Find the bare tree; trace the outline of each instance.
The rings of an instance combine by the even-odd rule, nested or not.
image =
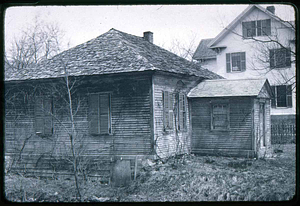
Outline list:
[[[18,37],[14,37],[10,44],[6,46],[6,51],[5,60],[7,67],[16,71],[21,70],[29,66],[36,64],[41,61],[48,59],[57,54],[67,47],[64,41],[64,31],[60,29],[58,24],[54,22],[45,22],[40,20],[39,16],[36,16],[33,24],[29,24],[26,28],[21,31],[21,35]]]
[[[173,39],[171,47],[168,50],[177,55],[190,61],[191,61],[194,53],[197,47],[196,43],[195,42],[196,36],[195,36],[187,43],[185,43],[177,39]]]
[[[270,76],[278,85],[285,84],[292,85],[293,91],[295,91],[296,83],[296,78],[295,68],[291,66],[296,60],[296,48],[295,40],[296,42],[295,32],[296,30],[294,21],[290,21],[284,20],[272,13],[272,24],[270,19],[262,19],[255,15],[248,19],[239,22],[241,27],[230,28],[225,26],[225,30],[228,30],[235,35],[236,39],[244,39],[243,43],[247,44],[249,50],[255,51],[252,56],[248,58],[248,68],[252,69],[262,76]]]

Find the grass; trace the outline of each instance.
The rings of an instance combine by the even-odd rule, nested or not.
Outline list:
[[[110,201],[122,202],[149,201],[278,201],[291,200],[295,194],[295,169],[296,165],[295,148],[295,144],[291,144],[281,147],[282,152],[276,153],[274,158],[268,159],[252,159],[221,157],[212,157],[189,155],[185,155],[178,159],[174,158],[169,159],[166,163],[158,162],[152,166],[143,167],[138,174],[137,179],[130,186],[123,188],[113,188],[106,184],[101,184],[97,181],[89,180],[81,184],[82,201],[87,202]],[[6,197],[9,201],[20,202],[64,202],[77,201],[73,194],[76,194],[73,181],[64,179],[44,179],[30,178],[17,175],[5,175],[5,189]]]

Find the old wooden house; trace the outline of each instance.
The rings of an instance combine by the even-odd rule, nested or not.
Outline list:
[[[232,156],[255,157],[267,157],[271,155],[270,128],[270,99],[272,96],[271,88],[267,79],[249,79],[237,80],[220,79],[216,80],[207,80],[203,81],[190,91],[188,95],[190,99],[191,108],[192,142],[192,152],[200,154],[228,155]]]
[[[233,89],[230,95],[225,95],[227,89],[214,90],[214,85],[224,83],[222,87],[237,83],[223,80],[215,81],[210,79],[223,79],[221,77],[153,44],[153,32],[145,32],[143,37],[134,36],[114,29],[112,29],[98,37],[61,53],[31,68],[16,72],[5,73],[5,156],[11,158],[10,168],[20,171],[46,175],[64,169],[69,163],[70,156],[75,153],[82,170],[93,168],[98,171],[103,169],[102,161],[119,158],[127,159],[142,158],[163,158],[176,154],[205,151],[211,153],[211,149],[230,148],[235,145],[235,155],[244,155],[248,150],[252,156],[258,150],[254,147],[258,123],[264,117],[264,128],[269,126],[269,85],[267,81],[251,80],[248,85],[257,89],[247,93],[236,93]],[[224,124],[221,115],[225,115],[231,122]],[[264,145],[269,143],[268,132],[266,132]],[[207,86],[205,90],[201,92],[201,86]],[[218,100],[219,104],[210,103]],[[264,116],[260,116],[262,108]],[[243,81],[238,87],[243,86]],[[214,96],[219,92],[219,97]]]
[[[69,163],[65,160],[72,154],[69,134],[76,133],[76,155],[80,158],[85,158],[89,165],[99,165],[101,159],[120,158],[126,159],[143,158],[163,158],[175,154],[190,152],[190,140],[189,107],[187,96],[189,90],[204,79],[213,79],[221,77],[153,44],[153,33],[145,32],[143,37],[134,36],[114,29],[112,29],[98,37],[61,53],[46,61],[40,63],[36,67],[17,72],[6,74],[5,81],[5,155],[13,158],[12,168],[29,172],[40,170],[45,174],[47,170],[55,171]]]

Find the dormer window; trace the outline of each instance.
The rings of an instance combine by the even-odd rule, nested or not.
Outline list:
[[[243,36],[245,38],[249,38],[259,36],[267,36],[271,34],[271,21],[270,19],[266,19],[264,20],[250,21],[246,22],[242,22]]]

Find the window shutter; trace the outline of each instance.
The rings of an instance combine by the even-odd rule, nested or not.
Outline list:
[[[271,35],[271,20],[269,19],[265,19],[267,20],[262,20],[263,35],[267,36],[270,35]]]
[[[251,21],[251,33],[250,37],[252,37],[256,36],[256,21]]]
[[[43,103],[43,98],[41,97],[36,97],[35,100],[34,112],[35,116],[35,132],[37,133],[44,134],[44,120]]]
[[[187,99],[186,95],[183,95],[183,119],[182,117],[183,121],[183,128],[186,129],[187,127],[187,116],[186,118],[187,110]]]
[[[258,20],[257,23],[257,36],[262,36],[262,20]]]
[[[174,117],[173,119],[174,114],[173,116],[173,110],[169,110],[169,128],[172,129],[173,128],[174,120],[173,122]]]
[[[290,48],[287,48],[286,50],[285,59],[286,57],[285,61],[285,65],[288,67],[292,66],[291,65],[291,55]]]
[[[243,38],[247,38],[247,22],[242,22],[242,32]]]
[[[169,97],[168,99],[169,94],[168,96],[168,91],[163,91],[162,95],[163,93],[163,123],[165,130],[169,125],[169,105],[168,107],[169,99],[168,101]]]
[[[275,68],[275,50],[273,49],[272,48],[269,52],[270,66],[271,69]]]
[[[101,94],[99,98],[99,107],[100,107],[99,111],[100,129],[100,134],[108,134],[109,132],[109,95],[107,94]]]
[[[275,89],[276,87],[275,86],[271,86],[271,90],[273,94],[272,98],[271,99],[271,107],[274,108],[276,107],[276,96]]]
[[[241,57],[241,71],[245,71],[246,69],[246,63],[245,52],[242,52],[240,53]]]
[[[184,109],[183,105],[184,101],[184,95],[180,94],[179,95],[179,120],[178,124],[179,126],[179,130],[182,130],[184,127],[184,123],[183,125],[184,121]]]
[[[169,116],[168,114],[169,118],[169,128],[171,128],[172,130],[174,122],[173,120],[174,120],[173,105],[175,97],[175,95],[171,93],[169,93],[169,97],[168,101],[169,99],[169,105],[168,103],[169,107]]]
[[[53,133],[53,125],[52,118],[53,120],[52,113],[52,99],[50,98],[45,98],[43,99],[44,111],[44,134],[49,135]]]
[[[287,85],[286,87],[287,89],[287,93],[286,91],[287,97],[287,107],[292,107],[292,85]]]
[[[100,133],[99,128],[99,95],[97,94],[90,94],[89,97],[89,111],[88,115],[89,123],[89,130],[90,134],[98,134]]]
[[[231,71],[231,60],[230,62],[231,57],[230,53],[226,53],[226,69],[227,73],[230,73]]]

